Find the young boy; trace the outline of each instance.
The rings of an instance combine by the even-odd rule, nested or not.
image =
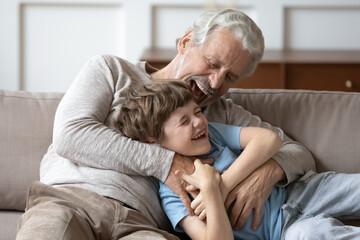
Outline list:
[[[200,216],[190,216],[178,196],[160,182],[160,195],[163,207],[175,230],[183,229],[192,239],[234,239],[255,239],[280,239],[281,221],[280,207],[285,199],[285,190],[275,187],[264,208],[262,222],[257,231],[251,230],[251,217],[241,231],[232,231],[224,204],[227,194],[253,171],[273,156],[281,146],[282,142],[279,136],[273,132],[264,128],[231,126],[217,123],[208,123],[199,106],[193,101],[193,97],[186,84],[175,79],[162,82],[153,82],[134,91],[132,93],[122,106],[116,125],[121,134],[136,140],[156,144],[183,155],[188,156],[213,157],[214,161],[213,168],[195,161],[195,171],[191,176],[183,174],[184,180],[201,191],[191,205]],[[206,221],[202,220],[206,214]],[[220,171],[221,175],[215,169]]]

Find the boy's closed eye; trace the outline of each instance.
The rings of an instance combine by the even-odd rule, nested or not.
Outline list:
[[[189,122],[187,121],[189,120],[186,119],[182,120],[180,126],[183,126],[187,124]]]
[[[201,108],[200,107],[195,110],[195,115],[201,114],[202,112]]]

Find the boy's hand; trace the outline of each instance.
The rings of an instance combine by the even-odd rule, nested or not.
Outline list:
[[[191,203],[191,207],[194,211],[195,215],[197,215],[198,216],[200,220],[204,220],[206,217],[206,211],[205,204],[201,191],[200,192],[196,197]]]
[[[165,183],[173,192],[179,196],[190,215],[191,216],[195,215],[191,207],[191,201],[186,191],[186,187],[188,184],[187,182],[183,180],[181,176],[175,174],[175,172],[179,170],[184,173],[191,175],[194,171],[195,167],[194,166],[194,161],[189,158],[180,155],[176,153],[175,153],[172,165],[168,176],[165,182]],[[201,161],[204,163],[211,164],[213,163],[213,159],[206,159]]]
[[[183,180],[184,180],[188,183],[200,189],[200,191],[206,191],[210,190],[214,188],[219,188],[220,179],[220,175],[218,170],[214,169],[213,167],[206,164],[200,163],[202,162],[198,159],[194,161],[195,171],[190,175],[177,170],[176,175],[181,175]]]
[[[194,164],[195,166],[195,172],[190,175],[183,173],[180,171],[175,172],[177,175],[181,175],[184,180],[191,185],[187,189],[195,190],[195,188],[200,189],[200,192],[196,198],[192,201],[191,206],[193,210],[194,208],[195,215],[198,215],[200,220],[204,220],[206,217],[205,204],[202,192],[205,191],[213,191],[214,187],[219,188],[220,176],[219,171],[210,166],[206,164],[202,164],[199,160],[195,160]]]

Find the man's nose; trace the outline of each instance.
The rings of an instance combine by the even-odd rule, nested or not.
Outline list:
[[[209,77],[209,83],[211,87],[211,88],[215,89],[219,89],[222,84],[223,84],[225,77],[225,75],[221,73],[217,72],[212,73]]]

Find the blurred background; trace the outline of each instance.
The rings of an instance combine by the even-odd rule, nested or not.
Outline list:
[[[49,0],[0,0],[0,89],[15,90],[64,92],[88,59],[97,54],[113,54],[134,62],[144,58],[145,51],[150,48],[155,49],[170,49],[170,56],[174,52],[176,38],[180,37],[200,14],[208,9],[228,7],[241,9],[251,17],[263,31],[267,50],[342,50],[349,52],[360,50],[360,0],[192,0]]]

